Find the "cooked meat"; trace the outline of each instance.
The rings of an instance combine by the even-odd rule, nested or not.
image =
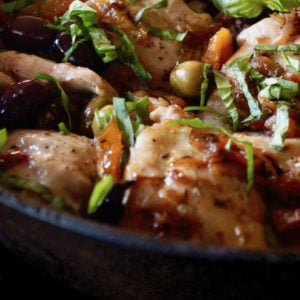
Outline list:
[[[248,53],[248,52],[252,51],[253,47],[258,44],[272,45],[289,44],[294,42],[299,39],[299,24],[298,26],[299,16],[297,10],[293,10],[292,13],[282,14],[274,13],[269,18],[265,18],[251,26],[242,31],[237,37],[237,42],[239,49],[233,56],[230,60],[231,61],[236,58]]]
[[[16,149],[28,155],[29,159],[13,166],[6,171],[7,173],[24,177],[37,181],[47,187],[54,194],[62,197],[66,204],[76,211],[78,211],[86,206],[91,191],[93,187],[96,174],[96,156],[95,147],[93,141],[81,136],[71,134],[67,135],[63,135],[57,132],[53,132],[33,130],[18,130],[10,133],[7,142],[2,152],[3,154],[10,149]]]
[[[110,97],[117,96],[116,92],[107,81],[94,72],[87,68],[74,66],[68,63],[58,63],[39,57],[35,55],[31,55],[14,51],[5,51],[0,53],[0,70],[11,75],[19,80],[26,79],[33,79],[36,73],[46,73],[57,79],[67,91],[78,92],[85,92],[97,95]]]
[[[169,81],[169,74],[173,67],[179,62],[192,59],[200,60],[207,45],[208,40],[220,26],[220,24],[215,23],[210,15],[206,13],[196,13],[189,8],[183,0],[176,0],[168,1],[168,6],[157,9],[147,10],[144,14],[141,23],[135,24],[133,19],[139,10],[145,6],[153,4],[158,1],[147,0],[139,1],[134,3],[123,1],[93,0],[89,0],[87,3],[96,9],[101,23],[117,26],[123,30],[130,38],[134,46],[136,53],[144,67],[152,76],[150,87],[154,89],[170,90]],[[182,33],[187,32],[191,37],[191,43],[173,41],[161,38],[147,33],[146,29],[148,25],[164,30],[170,30],[176,33]],[[122,72],[114,70],[114,76],[122,81]],[[108,73],[110,68],[108,66]]]
[[[166,121],[145,129],[137,138],[135,146],[131,148],[130,160],[126,168],[125,179],[130,180],[136,180],[126,205],[126,210],[122,225],[135,230],[150,232],[154,235],[184,239],[198,243],[233,247],[256,248],[261,248],[265,246],[263,219],[264,213],[264,203],[258,191],[254,188],[251,193],[247,193],[245,175],[240,166],[232,161],[228,161],[219,145],[217,136],[213,133],[205,130],[198,130],[182,126],[170,127]]]
[[[221,71],[230,79],[233,89],[234,103],[238,111],[240,120],[246,119],[250,114],[249,104],[246,95],[233,70],[231,63],[236,59],[252,53],[256,45],[277,45],[297,43],[300,35],[299,20],[299,14],[297,9],[289,13],[283,14],[275,13],[268,17],[243,30],[237,37],[238,49],[222,68]],[[282,53],[275,51],[267,51],[261,50],[254,53],[249,62],[249,66],[253,67],[258,72],[266,77],[276,77],[300,83],[300,76],[298,72],[284,63]],[[266,122],[274,117],[276,108],[276,102],[268,101],[268,99],[263,99],[257,94],[260,88],[258,83],[254,80],[250,78],[249,74],[245,71],[244,79],[247,85],[249,91],[253,98],[259,100],[262,111],[262,118],[251,124],[246,124],[248,130],[258,131],[269,130]],[[219,95],[213,92],[206,105],[221,113],[226,112],[225,107]],[[299,53],[294,53],[294,58],[299,58]],[[293,106],[298,104],[292,103]]]
[[[253,146],[255,153],[263,159],[265,164],[261,174],[258,169],[257,175],[260,176],[260,181],[258,178],[258,183],[262,185],[266,188],[273,191],[278,198],[284,200],[299,198],[300,194],[300,142],[298,138],[290,138],[286,139],[283,151],[277,151],[271,146],[272,138],[261,134],[249,133],[236,133],[235,135],[241,139],[250,141]],[[294,204],[300,203],[298,199]]]

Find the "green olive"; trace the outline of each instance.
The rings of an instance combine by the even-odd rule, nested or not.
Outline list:
[[[177,65],[173,69],[170,74],[170,84],[175,93],[181,97],[192,98],[199,97],[200,93],[201,84],[203,80],[203,63],[199,61],[191,60],[189,61],[185,61]]]
[[[111,98],[109,98],[105,96],[97,96],[90,100],[89,102],[86,106],[83,112],[83,115],[81,123],[81,129],[82,133],[88,135],[89,137],[92,133],[92,125],[94,117],[94,113],[96,109],[100,109],[111,102]]]

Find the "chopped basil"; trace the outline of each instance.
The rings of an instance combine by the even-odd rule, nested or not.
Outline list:
[[[289,67],[295,70],[295,71],[300,72],[300,61],[298,57],[297,58],[293,56],[289,55],[285,54],[287,53],[282,53],[282,56],[285,63],[287,67]]]
[[[60,202],[62,206],[63,204],[63,200],[62,198],[58,196],[53,194],[47,187],[43,185],[38,182],[28,179],[29,178],[13,175],[12,175],[2,172],[0,172],[0,184],[1,184],[9,188],[17,190],[28,190],[33,192],[37,194],[53,206],[57,207]]]
[[[291,81],[285,80],[281,78],[267,78],[261,83],[264,88],[259,92],[259,96],[267,98],[273,100],[290,100],[297,96],[299,92],[299,87],[298,83]]]
[[[159,9],[167,6],[168,4],[168,0],[162,0],[152,5],[148,6],[146,6],[140,10],[138,12],[134,18],[134,22],[136,23],[140,21],[144,13],[149,10],[154,9]]]
[[[213,0],[214,5],[220,10],[225,13],[234,17],[239,18],[253,18],[258,16],[262,13],[265,8],[276,11],[285,12],[289,12],[292,8],[300,6],[300,0]]]
[[[68,135],[70,132],[66,126],[64,122],[60,122],[58,125],[59,132],[63,135]]]
[[[231,118],[232,122],[233,129],[235,130],[238,128],[239,122],[239,114],[234,102],[234,98],[230,81],[227,77],[220,72],[216,70],[213,71],[218,91],[225,106]]]
[[[170,126],[178,124],[181,125],[189,126],[193,128],[204,129],[206,128],[214,130],[220,133],[225,135],[235,142],[243,145],[244,147],[247,163],[247,190],[249,193],[254,183],[254,154],[252,145],[249,141],[241,140],[237,138],[231,133],[223,127],[206,122],[198,118],[194,118],[192,119],[187,119],[173,120],[169,122]],[[228,151],[228,146],[226,148]]]
[[[71,3],[68,10],[63,16],[54,19],[54,23],[46,25],[50,28],[62,32],[70,32],[72,39],[72,45],[65,55],[64,61],[67,61],[70,55],[74,52],[78,45],[80,43],[84,41],[92,41],[95,52],[96,52],[105,64],[117,58],[116,46],[112,45],[110,41],[107,37],[104,29],[98,27],[98,19],[97,12],[91,7],[85,3],[77,0]]]
[[[180,33],[164,29],[157,28],[152,26],[147,26],[147,32],[161,38],[162,39],[167,40],[171,40],[175,41],[182,42],[186,36],[187,32]]]
[[[7,136],[8,137],[6,128],[2,128],[0,131],[0,150],[1,152],[7,140]]]
[[[300,6],[300,0],[263,0],[264,4],[270,9],[276,11],[285,12],[289,12],[292,8]]]
[[[188,106],[184,108],[185,113],[186,112],[191,111],[202,111],[209,112],[215,114],[217,117],[221,117],[220,118],[225,116],[224,114],[219,112],[215,110],[210,107],[206,106]]]
[[[248,122],[255,119],[260,119],[262,115],[262,111],[259,102],[252,95],[245,79],[245,73],[239,70],[238,68],[234,67],[234,73],[238,82],[241,87],[244,94],[248,102],[249,109],[250,111],[250,115],[242,122]]]
[[[106,197],[112,189],[114,185],[114,180],[112,175],[110,174],[109,174],[105,176],[99,181],[98,181],[94,187],[89,199],[87,211],[89,215],[96,212],[98,208],[102,204]]]
[[[104,115],[101,111],[101,114],[98,108],[96,108],[94,112],[94,116],[97,127],[101,129],[104,129],[110,121],[113,114],[113,109],[111,109],[105,110]]]
[[[126,105],[125,99],[123,98],[119,98],[115,97],[114,99],[113,97],[113,103],[115,114],[118,124],[118,125],[122,132],[123,142],[126,146],[133,146],[134,144],[134,128],[128,111]]]
[[[279,101],[277,105],[276,114],[276,122],[273,137],[271,142],[271,146],[276,150],[279,151],[283,150],[284,146],[284,141],[288,131],[289,127],[290,120],[289,115],[289,106],[290,105],[285,102],[281,101]]]
[[[205,63],[203,64],[202,77],[203,77],[200,89],[200,106],[205,106],[206,100],[206,96],[209,82],[208,73],[211,71],[212,67],[210,64]]]
[[[11,1],[4,3],[0,4],[0,8],[3,12],[8,13],[13,13],[17,12],[22,9],[34,3],[36,1],[34,0],[14,0],[16,1]]]
[[[63,107],[67,115],[68,119],[68,125],[70,131],[72,127],[71,113],[70,115],[69,106],[69,98],[67,94],[66,94],[59,81],[55,78],[49,74],[45,73],[39,73],[35,74],[35,79],[41,80],[45,80],[52,83],[59,89]]]
[[[144,66],[141,63],[135,52],[134,46],[131,41],[127,34],[120,29],[116,27],[113,27],[113,30],[117,33],[122,37],[122,41],[120,46],[117,50],[119,60],[124,64],[132,68],[136,75],[139,79],[143,88],[147,88],[148,84],[152,78],[151,74],[145,70]]]
[[[135,108],[137,115],[137,122],[141,124],[148,125],[150,124],[150,119],[148,107],[148,98],[146,97],[144,97],[142,98],[136,102]]]
[[[103,62],[106,63],[110,62],[116,59],[117,57],[116,46],[112,45],[110,41],[107,37],[104,29],[91,27],[90,29],[89,27],[89,35],[93,43],[96,53],[101,57]]]
[[[254,50],[264,51],[281,52],[300,52],[300,44],[293,44],[275,45],[265,45],[259,44],[254,47]]]

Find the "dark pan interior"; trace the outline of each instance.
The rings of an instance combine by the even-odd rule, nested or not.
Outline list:
[[[31,264],[38,266],[40,271],[70,287],[89,295],[99,296],[103,299],[182,299],[187,297],[191,299],[200,298],[208,299],[241,298],[248,299],[257,296],[267,298],[282,295],[286,296],[297,288],[300,277],[300,253],[287,251],[266,251],[258,252],[209,247],[202,247],[180,242],[171,242],[154,239],[129,233],[119,229],[44,208],[39,208],[22,203],[14,195],[0,189],[0,243],[24,259]]]

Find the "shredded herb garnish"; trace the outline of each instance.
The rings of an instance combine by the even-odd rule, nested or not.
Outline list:
[[[0,131],[0,150],[1,152],[7,140],[8,134],[7,135],[7,130],[6,128],[2,128]]]
[[[206,102],[207,90],[208,90],[209,80],[208,75],[212,68],[213,67],[209,64],[205,63],[203,64],[202,77],[203,77],[200,90],[200,106],[205,106]]]
[[[60,208],[57,206],[64,206],[63,204],[63,200],[62,198],[58,196],[53,194],[47,187],[43,185],[38,182],[28,179],[29,178],[13,175],[11,175],[0,171],[0,183],[9,188],[11,188],[17,190],[28,190],[34,192],[48,202],[51,206],[55,206],[56,208]]]
[[[239,84],[240,85],[247,100],[250,111],[250,115],[244,120],[241,122],[248,122],[252,120],[256,120],[261,118],[263,113],[259,102],[252,95],[245,79],[245,73],[241,71],[237,68],[234,68],[234,73]]]
[[[112,175],[108,174],[96,183],[92,192],[89,199],[87,211],[89,215],[90,214],[95,213],[99,207],[103,202],[109,193],[112,189],[114,185],[114,180]]]
[[[139,60],[135,52],[134,46],[131,41],[127,34],[120,29],[116,27],[113,27],[113,30],[117,33],[122,37],[122,42],[120,46],[117,50],[118,56],[120,62],[128,66],[134,71],[136,75],[139,79],[143,88],[147,88],[149,83],[152,78],[151,74],[147,71],[146,70]]]
[[[291,68],[298,72],[300,72],[300,61],[298,57],[297,58],[291,55],[285,54],[287,53],[282,53],[282,56],[286,66]]]
[[[217,111],[210,107],[206,106],[188,106],[184,108],[185,113],[186,112],[193,111],[202,111],[211,113],[215,115],[220,118],[223,117],[227,116],[226,115]]]
[[[58,125],[59,132],[63,135],[66,135],[70,133],[70,132],[66,126],[64,122],[60,122]]]
[[[281,52],[300,52],[300,44],[294,44],[276,45],[265,45],[259,44],[254,47],[254,50],[263,51]]]
[[[273,137],[271,142],[271,146],[276,150],[278,151],[282,151],[284,147],[284,141],[286,137],[287,133],[289,129],[290,118],[289,117],[289,104],[283,101],[279,101],[277,105],[276,114],[276,122]]]
[[[134,18],[134,22],[136,23],[140,21],[145,12],[152,9],[159,9],[167,6],[168,4],[168,0],[162,0],[152,5],[143,7],[142,9],[138,11],[138,12]]]
[[[91,41],[94,47],[95,52],[97,53],[104,63],[108,63],[117,58],[116,46],[112,45],[110,41],[107,37],[106,33],[104,29],[98,27],[98,19],[97,12],[91,7],[85,3],[77,0],[71,3],[68,10],[63,16],[54,19],[54,23],[46,25],[51,29],[56,30],[60,32],[67,32],[71,34],[72,40],[72,45],[65,55],[64,61],[67,61],[70,56],[76,49],[79,44],[85,41]]]
[[[123,98],[113,98],[113,102],[115,114],[118,124],[118,125],[122,132],[123,142],[126,146],[133,146],[134,144],[134,128],[128,111],[126,105],[125,99]]]
[[[234,102],[234,96],[232,92],[232,87],[229,79],[224,75],[220,72],[216,70],[213,71],[215,77],[215,81],[217,86],[218,91],[225,106],[231,118],[232,122],[233,129],[235,130],[238,128],[239,122],[239,114]]]
[[[172,31],[166,29],[162,29],[155,27],[151,26],[147,26],[147,32],[161,38],[161,39],[166,40],[171,40],[181,42],[183,41],[187,34],[187,32],[182,32],[180,33]]]
[[[267,98],[273,100],[290,100],[297,96],[299,92],[299,87],[298,83],[280,78],[276,78],[272,77],[273,78],[266,78],[263,82],[262,80],[261,84],[263,88],[259,93],[259,96]]]

